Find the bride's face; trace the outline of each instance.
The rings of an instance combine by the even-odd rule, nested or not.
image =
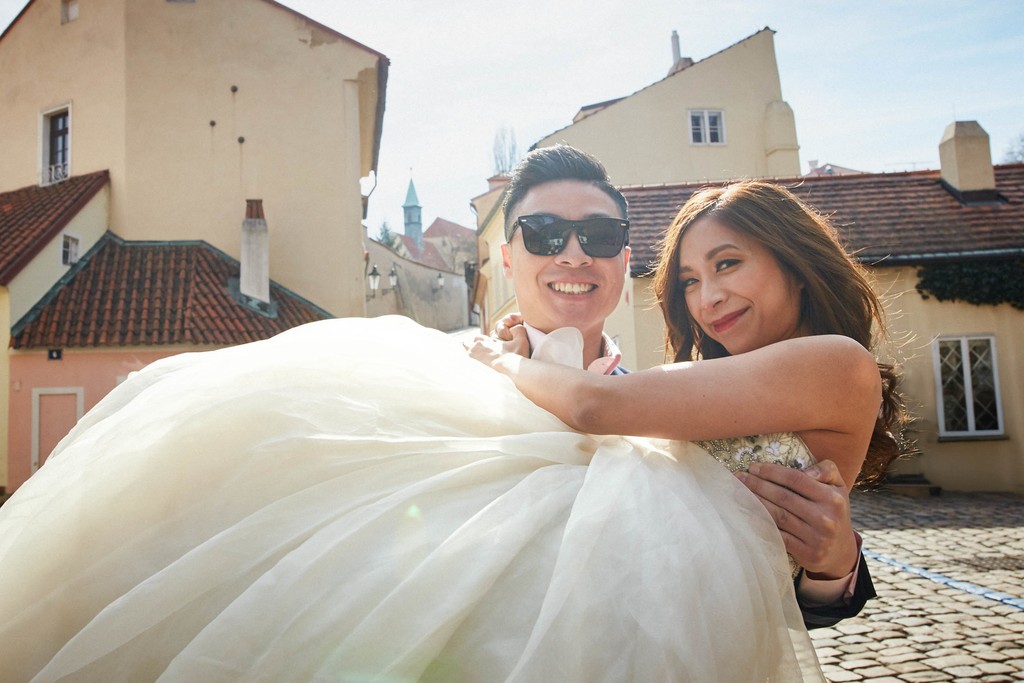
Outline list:
[[[771,252],[757,240],[715,219],[705,217],[694,222],[685,232],[680,246],[679,279],[689,314],[706,335],[723,345],[732,356],[787,339],[808,334],[807,327],[800,322],[800,298],[802,286],[791,274],[783,270]]]

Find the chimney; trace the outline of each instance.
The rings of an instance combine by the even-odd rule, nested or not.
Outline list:
[[[247,199],[246,204],[246,212],[242,227],[240,272],[239,287],[241,294],[265,303],[270,303],[269,284],[269,241],[268,228],[264,215],[261,199]]]
[[[688,57],[681,57],[679,37],[677,31],[673,30],[671,38],[672,48],[672,65],[668,73],[670,75],[688,67],[693,64],[693,60]]]
[[[939,148],[941,178],[947,189],[961,202],[982,201],[992,201],[998,199],[991,156],[989,136],[976,121],[957,121],[946,127]]]
[[[497,174],[487,179],[488,185],[488,191],[493,191],[503,187],[508,184],[510,177],[508,174]]]

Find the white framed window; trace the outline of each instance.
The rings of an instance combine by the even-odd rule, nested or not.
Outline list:
[[[689,110],[691,144],[700,145],[710,145],[725,144],[724,113],[720,110]]]
[[[66,24],[77,19],[79,14],[79,4],[78,0],[61,0],[61,24]]]
[[[74,265],[79,259],[79,239],[72,235],[64,234],[62,245],[62,264],[67,266]]]
[[[41,185],[47,185],[62,181],[69,176],[70,165],[71,111],[70,105],[59,108],[44,112],[42,116],[40,133],[42,157]]]
[[[939,435],[951,437],[1001,436],[1004,432],[998,377],[995,337],[991,335],[944,336],[939,337],[932,342],[935,374]]]

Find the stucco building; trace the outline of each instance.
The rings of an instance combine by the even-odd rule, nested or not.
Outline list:
[[[0,373],[5,389],[0,395],[0,485],[15,486],[6,470],[7,459],[32,460],[22,445],[32,440],[46,453],[45,440],[61,428],[45,426],[48,398],[36,399],[25,422],[20,400],[56,388],[84,397],[72,410],[79,416],[106,391],[125,373],[158,356],[248,341],[320,317],[367,314],[366,255],[362,225],[366,202],[360,182],[376,172],[389,62],[384,55],[271,0],[221,0],[217,2],[31,0],[0,37],[0,144],[0,196],[33,196],[38,206],[0,211],[0,243],[17,251],[0,255]],[[90,309],[59,303],[91,276],[104,286],[91,292],[110,306]],[[155,320],[179,321],[188,335],[172,329],[138,334]],[[149,254],[140,260],[116,259],[117,266],[97,266],[114,253]],[[135,296],[139,309],[114,305]],[[203,283],[218,282],[218,292],[202,290]],[[251,219],[263,227],[246,231]]]
[[[672,61],[666,77],[630,95],[581,108],[569,125],[542,138],[533,147],[542,147],[561,142],[583,149],[602,160],[615,184],[625,185],[725,179],[740,177],[789,177],[800,173],[795,119],[791,108],[783,99],[774,46],[774,31],[768,27],[699,61],[681,57],[677,34],[672,35]]]

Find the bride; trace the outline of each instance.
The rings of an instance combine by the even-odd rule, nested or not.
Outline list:
[[[83,418],[43,466],[0,510],[0,669],[8,681],[364,681],[573,681],[778,680],[820,680],[793,595],[789,571],[774,524],[759,502],[703,451],[690,444],[580,434],[522,396],[507,379],[469,358],[458,341],[400,318],[332,320],[305,325],[266,341],[161,360],[130,377]]]

